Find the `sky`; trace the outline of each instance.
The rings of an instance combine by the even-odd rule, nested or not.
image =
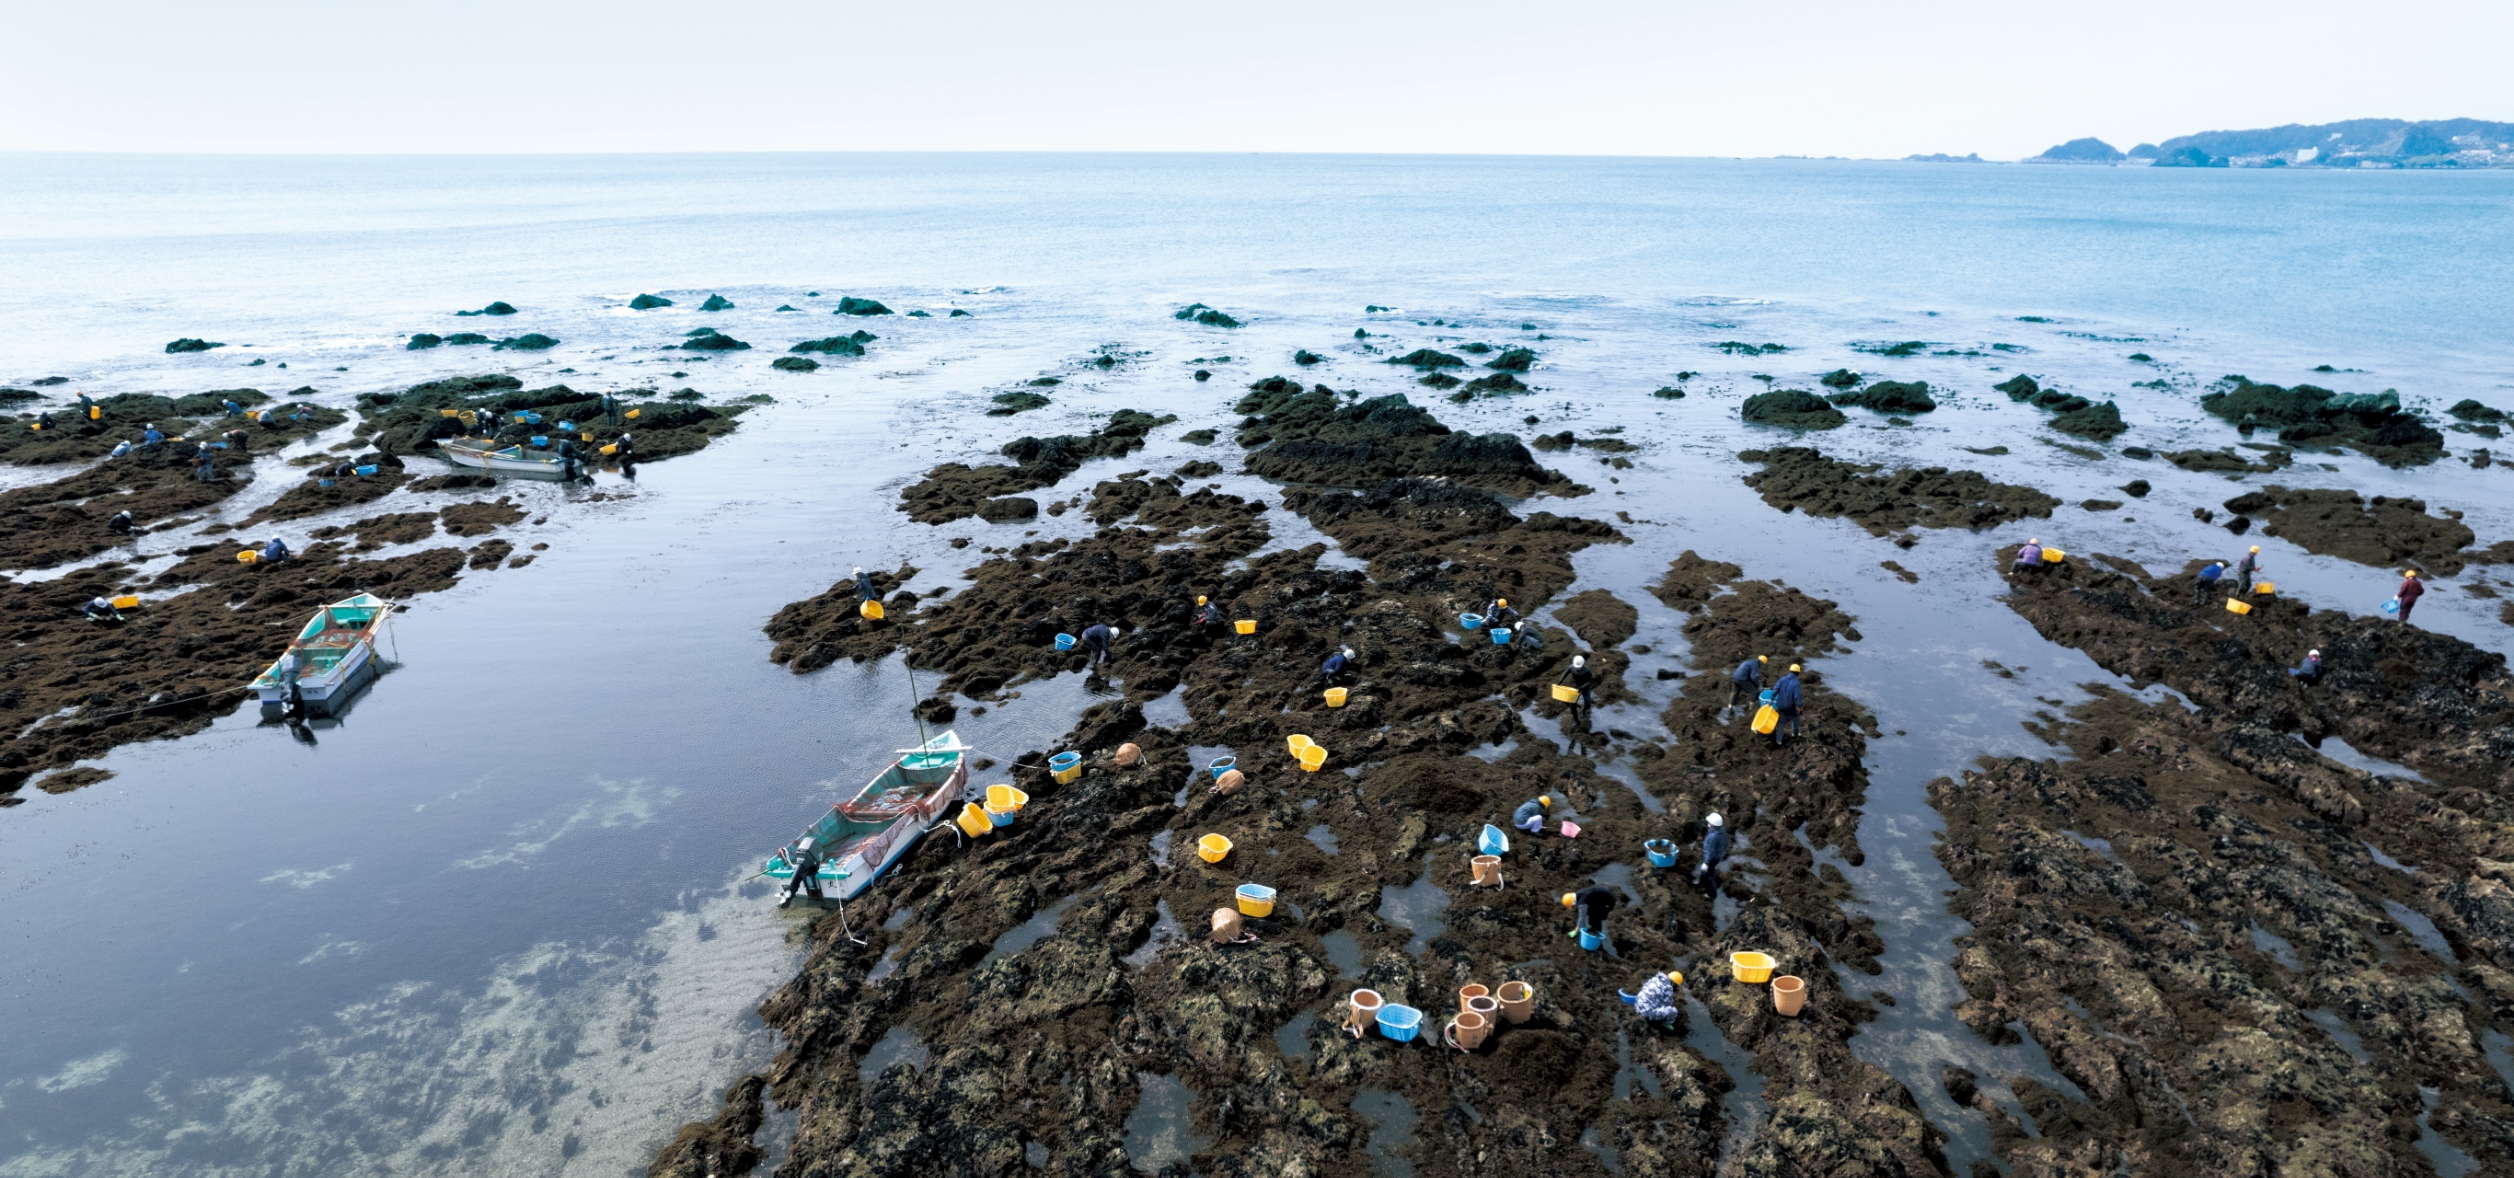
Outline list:
[[[2016,159],[2086,134],[2122,147],[2198,131],[2365,117],[2514,119],[2514,95],[2491,48],[2514,43],[2514,7],[2499,0],[2240,3],[2188,0],[1694,3],[1688,0],[1199,3],[1189,0],[1049,4],[976,0],[886,5],[768,0],[690,3],[440,0],[422,5],[283,2],[65,4],[0,0],[0,41],[9,45],[9,85],[0,88],[0,151],[370,153],[840,150],[1322,152],[1894,157],[1932,151]]]

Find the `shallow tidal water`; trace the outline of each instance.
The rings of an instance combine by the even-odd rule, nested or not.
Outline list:
[[[713,399],[772,394],[731,438],[586,493],[527,483],[500,488],[549,522],[510,533],[552,546],[529,568],[475,573],[398,618],[392,672],[310,745],[243,712],[194,737],[115,750],[107,783],[0,811],[0,1000],[0,1175],[279,1172],[504,1174],[641,1173],[655,1148],[777,1049],[751,1010],[800,960],[754,869],[768,850],[915,740],[897,661],[794,676],[766,661],[765,619],[864,566],[918,565],[915,592],[958,587],[978,548],[1089,532],[1079,512],[1018,525],[913,525],[893,509],[899,487],[939,460],[980,461],[1012,436],[1080,431],[1119,406],[1180,415],[1136,456],[1093,463],[1039,499],[1067,498],[1118,472],[1217,460],[1227,491],[1281,497],[1237,468],[1230,401],[1303,347],[1329,357],[1303,377],[1374,395],[1405,390],[1457,429],[1620,434],[1643,448],[1620,470],[1582,449],[1541,456],[1597,493],[1529,507],[1612,519],[1634,542],[1584,550],[1574,591],[1606,587],[1642,613],[1630,684],[1650,702],[1601,708],[1597,723],[1652,737],[1684,651],[1678,617],[1644,589],[1686,548],[1841,603],[1864,637],[1815,668],[1877,714],[1861,867],[1842,866],[1886,942],[1882,975],[1841,980],[1898,999],[1851,1046],[1904,1081],[1950,1138],[1957,1173],[1988,1150],[1980,1118],[1938,1090],[1938,1066],[2049,1076],[2037,1046],[1987,1047],[1952,1018],[1951,918],[1923,784],[1987,754],[2059,756],[2018,724],[2113,678],[2000,607],[1986,545],[2027,535],[2166,568],[2240,545],[2190,512],[2267,481],[2409,495],[2465,511],[2482,544],[2514,536],[2514,473],[2447,462],[2399,473],[2347,456],[2238,480],[2041,445],[2041,415],[1987,389],[2015,371],[2120,403],[2137,446],[2233,445],[2195,398],[2220,373],[2514,408],[2514,281],[2503,275],[2514,174],[2297,175],[1726,161],[798,157],[400,161],[12,157],[0,174],[2,385],[59,373],[92,393],[312,386],[326,404],[448,375],[509,370],[529,385],[699,387]],[[1740,483],[1736,450],[1793,440],[1737,421],[1739,399],[1838,367],[1931,383],[1946,407],[1901,428],[1868,414],[1804,443],[1865,461],[1961,466],[2077,501],[2146,477],[2149,498],[1979,535],[1931,530],[1902,552],[1844,522],[1775,512]],[[1536,393],[1452,407],[1360,346],[1479,340],[1537,347]],[[987,756],[1050,749],[1093,695],[1069,675],[955,724]],[[2385,573],[2258,539],[2284,594],[2365,610],[2390,592]],[[2514,635],[2461,577],[2420,605],[2418,622],[2502,652]],[[882,336],[865,356],[797,377],[767,367],[788,343],[862,325]],[[557,335],[548,354],[398,347],[418,330]],[[981,416],[989,395],[1052,374],[1054,406],[1008,419]],[[660,349],[703,325],[759,345],[712,358]],[[1852,345],[1907,339],[1981,356],[1878,358]],[[832,319],[842,293],[936,316]],[[1248,321],[1229,332],[1169,317],[1198,300]],[[1382,1115],[1370,1156],[1395,1163],[1405,1118]],[[525,309],[503,321],[451,316],[496,298]],[[197,356],[161,353],[177,335],[229,343]],[[1793,349],[1749,358],[1710,346],[1733,338]],[[640,315],[619,304],[649,289],[679,305]],[[1278,545],[1314,537],[1275,509]],[[1129,358],[1107,373],[1085,363],[1111,344]],[[1685,400],[1649,397],[1692,370]],[[1185,1147],[1156,1116],[1142,1139]],[[63,474],[6,468],[0,486]]]

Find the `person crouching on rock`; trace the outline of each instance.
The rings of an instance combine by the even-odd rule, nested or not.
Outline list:
[[[2310,650],[2298,667],[2289,670],[2289,675],[2307,685],[2317,684],[2321,669],[2321,656],[2318,649]]]
[[[2194,605],[2205,605],[2212,594],[2219,589],[2225,570],[2224,561],[2213,561],[2200,569],[2195,577]]]
[[[1681,1016],[1676,985],[1682,976],[1670,970],[1653,974],[1642,986],[1634,1002],[1636,1013],[1643,1019],[1671,1028]]]
[[[260,564],[276,564],[283,563],[290,559],[290,550],[279,537],[273,537],[262,549],[258,558]]]
[[[1801,669],[1798,664],[1793,664],[1775,685],[1771,704],[1780,717],[1780,724],[1775,726],[1774,739],[1776,747],[1782,743],[1785,729],[1787,736],[1794,737],[1799,734],[1799,720],[1803,705],[1799,674]]]
[[[2426,592],[2415,570],[2404,570],[2403,575],[2404,579],[2396,593],[2395,599],[2398,603],[2398,621],[2404,625],[2408,623],[2416,601]]]
[[[2037,538],[2032,538],[2017,550],[2011,573],[2033,570],[2040,567],[2044,562],[2042,549]]]
[[[118,512],[108,520],[106,527],[114,534],[127,537],[133,535],[136,530],[136,524],[128,509]]]
[[[1522,616],[1510,606],[1507,598],[1497,598],[1486,607],[1484,626],[1488,629],[1514,627]]]
[[[121,622],[123,618],[109,599],[100,596],[91,599],[82,608],[83,615],[90,621],[104,621]]]
[[[1513,828],[1532,834],[1542,834],[1547,809],[1552,805],[1550,795],[1543,795],[1521,804],[1513,813],[1511,820]]]
[[[623,477],[634,478],[635,455],[630,434],[624,433],[618,438],[616,454]]]
[[[1352,647],[1346,646],[1333,653],[1323,662],[1315,682],[1328,686],[1350,685],[1356,677],[1353,671],[1356,655]]]
[[[1763,667],[1769,662],[1768,656],[1758,655],[1741,663],[1731,675],[1731,692],[1723,711],[1736,707],[1741,694],[1759,697],[1761,690],[1761,675]]]
[[[166,435],[158,429],[156,423],[146,423],[143,436],[142,449],[153,454],[162,450],[166,442]]]
[[[805,836],[783,856],[794,871],[778,903],[779,908],[788,907],[798,890],[807,892],[817,904],[825,899],[818,877],[823,861],[813,836]]]
[[[1573,909],[1575,913],[1575,926],[1570,935],[1576,937],[1583,931],[1599,937],[1606,936],[1606,918],[1620,900],[1615,890],[1609,886],[1598,885],[1562,895],[1561,902],[1564,907]]]
[[[1080,637],[1090,653],[1089,666],[1096,667],[1113,659],[1112,645],[1122,634],[1122,630],[1103,623],[1095,623],[1083,631]]]
[[[1706,832],[1702,845],[1702,860],[1693,871],[1692,880],[1697,886],[1709,880],[1716,885],[1718,865],[1725,859],[1731,847],[1731,835],[1725,828],[1723,817],[1715,811],[1706,817]]]
[[[1208,644],[1220,634],[1223,623],[1222,610],[1205,596],[1198,596],[1197,608],[1192,621],[1193,631]]]

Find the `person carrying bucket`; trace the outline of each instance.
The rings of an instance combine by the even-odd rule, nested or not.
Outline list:
[[[1761,690],[1761,675],[1763,667],[1769,661],[1768,656],[1758,655],[1743,661],[1731,675],[1731,692],[1723,712],[1736,707],[1741,693],[1759,697]]]
[[[2425,591],[2414,568],[2403,572],[2404,579],[2394,599],[2398,604],[2397,614],[2399,622],[2406,625],[2409,621],[2412,610],[2416,601]]]
[[[1592,691],[1597,677],[1588,667],[1584,656],[1574,656],[1565,686],[1570,686],[1577,694],[1572,708],[1575,718],[1585,723],[1593,708]]]
[[[2011,572],[2038,569],[2044,562],[2043,553],[2038,538],[2031,538],[2018,549]]]
[[[1561,898],[1562,905],[1575,911],[1575,926],[1570,935],[1577,938],[1583,931],[1594,937],[1605,938],[1607,917],[1619,902],[1619,897],[1614,888],[1602,885],[1595,885],[1574,892],[1564,893]]]
[[[862,566],[855,566],[853,573],[860,602],[876,601],[879,597],[879,591],[875,586],[871,575]]]
[[[1731,847],[1731,834],[1725,829],[1723,816],[1714,811],[1705,819],[1707,828],[1702,847],[1702,860],[1694,870],[1692,877],[1694,883],[1699,885],[1707,879],[1716,883],[1716,868],[1726,857]]]
[[[1798,723],[1802,708],[1802,695],[1799,677],[1800,668],[1799,664],[1791,664],[1788,670],[1774,686],[1771,705],[1781,718],[1781,725],[1774,729],[1775,747],[1783,743],[1783,728],[1791,738],[1798,735]]]
[[[2194,601],[2196,605],[2205,605],[2221,584],[2225,568],[2224,561],[2213,561],[2200,569],[2195,578]]]
[[[1524,802],[1514,811],[1511,821],[1512,827],[1532,834],[1542,834],[1546,812],[1551,804],[1550,795],[1542,795],[1537,798]]]
[[[825,899],[818,877],[823,861],[812,836],[804,836],[784,857],[793,868],[793,873],[778,903],[779,908],[788,907],[798,890],[806,891],[817,904]]]

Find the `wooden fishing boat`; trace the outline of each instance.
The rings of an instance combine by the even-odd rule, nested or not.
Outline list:
[[[477,439],[465,438],[449,438],[438,441],[438,449],[445,458],[456,465],[486,470],[492,473],[534,475],[558,478],[565,474],[565,461],[554,453],[529,449],[519,444],[496,447]]]
[[[823,861],[818,875],[824,889],[842,902],[863,892],[930,827],[950,813],[962,797],[968,783],[967,753],[954,732],[946,732],[901,755],[852,799],[838,804],[795,838],[812,837]],[[767,860],[762,873],[781,883],[791,879],[795,870],[788,857],[794,841]]]
[[[370,594],[362,593],[320,609],[288,644],[286,653],[297,657],[296,690],[301,693],[307,715],[330,715],[345,707],[352,696],[377,675],[379,659],[374,641],[392,611],[393,603]],[[279,673],[284,656],[252,681],[251,688],[259,697],[265,717],[283,715],[291,700],[290,684]]]

